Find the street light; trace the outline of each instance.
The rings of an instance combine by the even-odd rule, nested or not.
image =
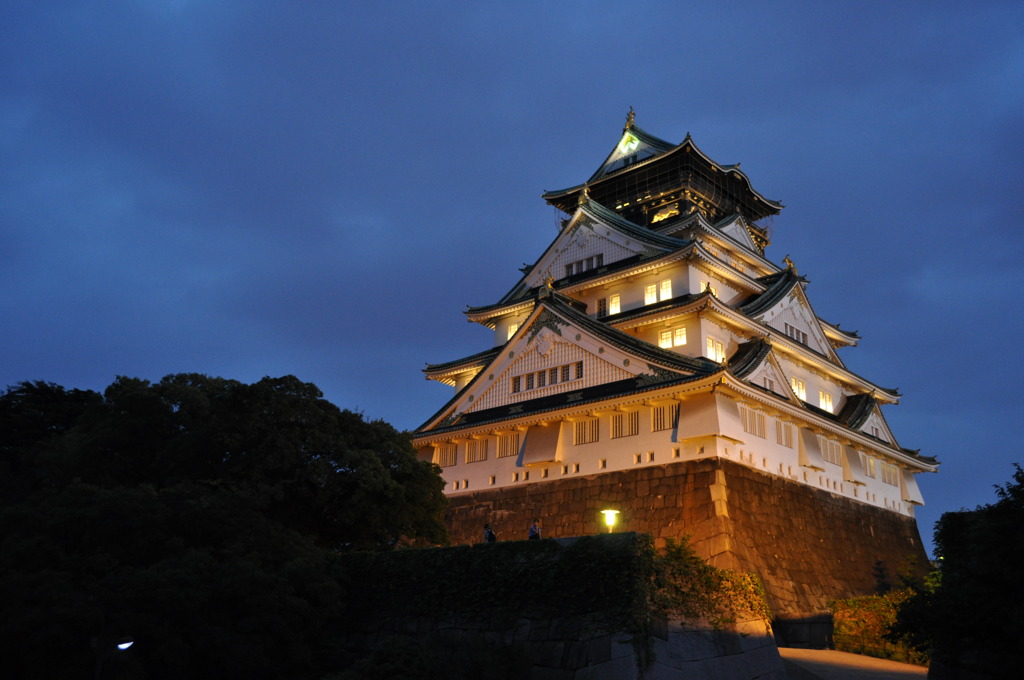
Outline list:
[[[609,534],[613,532],[619,511],[612,509],[607,509],[600,511],[604,516],[605,524],[607,525]]]

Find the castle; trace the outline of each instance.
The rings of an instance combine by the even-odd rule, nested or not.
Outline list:
[[[509,537],[523,538],[530,519],[542,517],[547,537],[603,532],[601,509],[618,510],[619,529],[651,533],[657,542],[684,535],[715,565],[759,573],[779,621],[809,621],[821,616],[828,599],[868,593],[910,557],[923,565],[925,557],[914,518],[914,506],[924,503],[914,475],[937,470],[937,461],[898,445],[881,408],[899,403],[900,393],[847,370],[838,352],[856,345],[860,336],[816,316],[810,301],[807,281],[787,255],[781,266],[765,257],[770,238],[766,225],[784,206],[759,194],[737,165],[720,165],[700,150],[689,136],[675,145],[639,129],[632,109],[616,145],[594,174],[581,184],[542,195],[565,216],[554,240],[499,301],[466,310],[467,318],[494,331],[493,347],[470,356],[427,366],[425,376],[454,388],[455,396],[413,433],[419,456],[440,465],[450,500],[449,523],[456,542],[478,542],[484,521]]]

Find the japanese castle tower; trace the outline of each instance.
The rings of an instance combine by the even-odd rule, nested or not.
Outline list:
[[[859,336],[815,315],[807,282],[787,256],[781,266],[765,257],[770,237],[763,223],[780,212],[782,205],[759,194],[737,165],[720,165],[700,150],[689,136],[675,145],[637,128],[632,110],[611,153],[586,182],[542,196],[565,215],[556,238],[499,301],[467,309],[468,319],[494,331],[493,346],[473,355],[427,366],[425,376],[454,388],[454,396],[413,434],[419,456],[440,465],[450,500],[449,523],[456,542],[479,542],[483,523],[488,521],[502,539],[522,538],[532,517],[543,518],[546,536],[574,536],[602,531],[600,510],[619,510],[617,529],[650,532],[657,542],[685,535],[713,564],[760,573],[779,622],[815,620],[829,598],[866,594],[909,557],[925,562],[913,508],[923,502],[914,476],[936,470],[936,462],[899,445],[882,412],[899,401],[899,393],[848,370],[838,352],[857,344]]]

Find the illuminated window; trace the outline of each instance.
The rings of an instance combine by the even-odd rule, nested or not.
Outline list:
[[[806,401],[806,386],[803,380],[793,377],[791,380],[791,386],[794,392],[799,399]]]
[[[786,423],[776,420],[776,430],[777,442],[778,444],[789,448],[793,448],[793,427],[790,423]]]
[[[819,407],[831,413],[833,409],[832,395],[824,391],[819,390]]]
[[[750,408],[745,405],[739,404],[739,411],[744,431],[745,432],[765,439],[766,419],[764,413]]]
[[[597,442],[599,438],[599,421],[596,417],[591,419],[581,420],[574,423],[574,444],[579,445],[589,443]]]
[[[686,327],[682,327],[671,330],[666,330],[659,333],[659,346],[663,348],[668,348],[686,344]]]
[[[659,300],[668,300],[672,298],[672,285],[671,280],[662,280],[659,285]]]
[[[865,474],[871,478],[876,478],[877,474],[876,463],[876,458],[861,452],[860,455]]]
[[[885,462],[881,462],[882,481],[887,484],[895,486],[898,485],[899,471],[898,467],[893,464]]]
[[[674,428],[678,419],[679,411],[679,404],[669,404],[671,405],[658,406],[652,407],[652,431],[660,431],[672,429]]]
[[[616,438],[637,435],[639,431],[639,411],[633,411],[631,412],[613,414],[611,421],[611,434],[612,438]]]
[[[487,459],[487,439],[483,440],[471,440],[466,443],[466,462],[469,463],[483,461]]]
[[[608,302],[609,308],[608,313],[613,315],[620,313],[620,294],[614,294],[608,297]]]
[[[707,350],[706,354],[708,358],[720,363],[725,360],[725,352],[723,343],[721,341],[709,336],[707,339]]]
[[[835,465],[841,465],[841,444],[837,441],[818,434],[818,439],[822,454],[824,460]]]
[[[497,453],[497,458],[516,456],[519,451],[519,432],[504,434],[498,436]]]
[[[441,467],[445,467],[454,466],[456,463],[456,444],[444,444],[436,448],[434,462]]]
[[[511,339],[520,327],[520,323],[514,323],[509,325],[507,335],[507,339]]]
[[[701,292],[710,291],[714,297],[718,297],[718,292],[716,286],[712,286],[709,281],[701,281]]]
[[[649,284],[645,286],[644,293],[644,304],[647,305],[657,302],[657,284]]]

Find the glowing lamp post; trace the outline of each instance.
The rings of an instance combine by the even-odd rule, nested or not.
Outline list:
[[[604,521],[608,528],[608,532],[612,533],[617,520],[618,510],[608,509],[600,511],[604,516]]]

